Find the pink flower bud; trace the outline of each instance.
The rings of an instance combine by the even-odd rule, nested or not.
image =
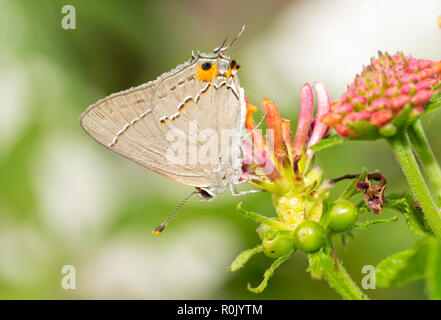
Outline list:
[[[364,111],[356,112],[349,114],[343,118],[343,124],[347,124],[350,122],[355,122],[363,120],[368,120],[373,112],[366,110]]]
[[[380,98],[378,99],[373,101],[371,105],[372,109],[376,110],[384,107],[388,104],[389,100],[390,99],[384,98]]]
[[[330,110],[330,98],[325,86],[320,82],[316,82],[314,85],[314,90],[316,94],[317,100],[317,106],[318,111],[317,114],[316,119],[320,119],[323,115],[328,113]],[[310,138],[308,142],[308,147],[309,147],[319,142],[323,137],[328,129],[328,126],[323,123],[316,121],[315,125]],[[314,154],[314,151],[308,148],[307,152],[307,156],[310,160]]]
[[[346,104],[342,104],[339,109],[339,112],[345,114],[351,113],[354,109],[354,108],[351,104],[345,103]]]
[[[432,91],[428,90],[423,90],[418,92],[411,98],[412,103],[417,104],[423,104],[430,100],[434,93]]]
[[[347,138],[356,136],[356,132],[349,128],[343,124],[339,124],[335,127],[334,128],[339,135]]]
[[[420,59],[418,62],[418,69],[423,69],[431,67],[433,62],[431,60],[425,59]]]
[[[334,113],[330,113],[323,115],[320,119],[321,122],[327,125],[332,126],[336,125],[337,124],[341,122],[342,117],[340,114]]]
[[[393,115],[392,111],[387,109],[388,110],[384,110],[378,111],[372,114],[371,119],[371,123],[374,125],[382,125],[388,122],[393,116]]]
[[[416,74],[412,73],[407,73],[400,77],[400,81],[404,84],[409,83],[414,83],[418,81],[419,79],[419,78]]]
[[[401,88],[400,93],[406,95],[410,94],[414,89],[415,91],[415,86],[412,84],[407,84],[405,85]]]
[[[436,72],[436,70],[431,68],[427,69],[426,69],[419,71],[417,75],[419,80],[427,79],[428,78],[433,76]]]
[[[405,95],[400,95],[400,96],[393,98],[389,101],[388,106],[389,107],[393,109],[401,109],[406,103],[410,101],[411,98],[409,96]]]
[[[355,90],[350,90],[346,92],[342,95],[341,100],[343,102],[344,102],[348,101],[348,97],[349,99],[357,96],[357,94]]]
[[[398,95],[399,95],[399,89],[395,87],[390,87],[392,88],[388,88],[385,93],[386,97],[394,97]]]
[[[436,79],[426,79],[417,83],[416,88],[417,91],[423,90],[430,89],[435,86],[438,82]]]
[[[294,142],[294,150],[293,150],[295,154],[301,154],[306,146],[307,136],[309,132],[313,117],[314,107],[314,98],[312,88],[309,84],[305,84],[301,89],[300,96],[300,111],[298,124]]]
[[[376,88],[369,90],[367,93],[367,97],[370,98],[376,98],[380,97],[382,92],[381,93],[381,89],[377,88]]]
[[[354,105],[360,105],[360,106],[366,103],[369,100],[366,97],[362,96],[359,96],[352,98],[351,103]]]

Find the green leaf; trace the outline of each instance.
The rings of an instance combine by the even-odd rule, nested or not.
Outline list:
[[[398,114],[398,115],[393,118],[392,122],[395,126],[399,128],[401,127],[405,124],[408,119],[412,109],[412,105],[409,101],[404,107]]]
[[[326,139],[322,139],[321,141],[314,145],[309,147],[309,149],[316,151],[320,151],[326,149],[336,146],[340,145],[349,140],[347,139],[342,137],[335,133],[331,133]]]
[[[352,232],[350,231],[345,231],[347,232],[343,232],[339,235],[341,235],[341,240],[344,250],[347,250],[347,248],[349,241],[350,238],[354,239],[354,236]]]
[[[429,239],[431,248],[430,249],[430,254],[428,260],[427,273],[427,277],[426,281],[428,289],[429,298],[433,300],[441,300],[441,247],[435,238],[431,237],[427,239]]]
[[[355,178],[352,182],[347,188],[339,197],[338,199],[341,200],[348,200],[357,193],[358,193],[358,190],[356,188],[356,182],[360,180],[364,180],[366,177],[368,173],[367,168],[363,168],[362,171],[362,172],[359,177]]]
[[[426,109],[424,113],[425,114],[429,113],[441,107],[441,93],[437,93],[439,94],[434,95],[431,99],[429,103],[426,107]]]
[[[431,91],[435,91],[439,88],[441,87],[441,83],[440,81],[437,85],[432,88],[431,87]]]
[[[364,200],[360,200],[362,201],[359,201],[356,205],[357,210],[358,208],[359,214],[367,212],[367,213],[371,213],[371,210],[370,209],[366,204]]]
[[[327,247],[325,247],[316,252],[312,253],[309,254],[309,266],[308,270],[314,278],[320,278],[326,274],[327,272],[334,264],[330,255],[330,249]]]
[[[245,216],[257,222],[263,223],[269,226],[271,226],[278,229],[287,229],[287,227],[283,224],[275,220],[259,214],[242,209],[241,204],[242,206],[242,202],[241,202],[236,205],[236,210],[243,214]]]
[[[331,200],[330,202],[329,198],[325,198],[322,203],[323,207],[322,210],[322,214],[319,222],[323,227],[325,230],[327,227],[327,225],[329,220],[329,216],[331,205]]]
[[[397,131],[397,127],[393,124],[391,123],[389,123],[383,126],[383,127],[379,129],[379,132],[382,136],[387,137],[391,137],[395,135]]]
[[[395,217],[388,219],[379,219],[366,221],[362,223],[356,224],[355,223],[351,230],[358,230],[367,228],[373,225],[380,224],[382,224],[392,222],[396,222],[398,219],[399,218],[395,216]]]
[[[357,132],[357,136],[363,137],[363,140],[374,140],[379,138],[378,131],[378,126],[374,126],[369,122],[364,120],[360,120],[355,122],[350,122],[346,125],[352,129]]]
[[[379,263],[376,268],[376,284],[380,287],[397,287],[413,281],[415,281],[426,277],[427,273],[427,264],[430,251],[430,242],[427,240],[432,238],[424,238],[416,243],[412,249],[399,252],[391,255]]]
[[[246,250],[245,250],[239,254],[228,268],[228,271],[232,272],[236,271],[241,268],[248,262],[251,257],[260,252],[262,252],[262,248],[260,244],[254,248]]]
[[[266,287],[268,283],[269,280],[274,273],[277,268],[283,263],[293,254],[294,250],[291,250],[290,252],[276,259],[271,265],[265,272],[264,274],[264,278],[260,284],[257,287],[253,288],[249,283],[247,287],[249,291],[257,294],[262,292]]]

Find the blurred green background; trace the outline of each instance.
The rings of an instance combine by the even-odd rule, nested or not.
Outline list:
[[[154,79],[160,74],[189,59],[192,50],[211,51],[228,35],[235,35],[245,23],[247,30],[230,52],[241,66],[240,77],[247,97],[258,106],[261,98],[268,97],[277,102],[284,117],[295,121],[298,113],[298,92],[304,82],[324,81],[333,99],[339,98],[345,87],[378,50],[393,52],[399,50],[418,58],[441,59],[441,31],[437,23],[441,8],[440,0],[428,0],[416,6],[413,1],[319,1],[191,0],[171,1],[56,1],[0,0],[0,299],[88,298],[186,299],[339,299],[325,281],[313,280],[306,271],[306,256],[298,253],[278,270],[263,294],[255,296],[246,290],[247,281],[257,286],[271,260],[263,256],[256,257],[237,273],[227,273],[226,268],[240,251],[257,244],[256,224],[239,215],[234,209],[237,202],[243,199],[244,207],[270,216],[275,215],[269,194],[257,194],[238,199],[227,193],[210,203],[190,201],[161,237],[154,237],[151,232],[189,192],[189,188],[157,175],[98,145],[80,127],[78,117],[90,104],[107,95]],[[364,167],[381,170],[389,180],[388,192],[409,189],[391,152],[383,142],[367,143],[348,144],[318,153],[317,162],[323,169],[327,178],[358,172]],[[380,226],[358,232],[346,251],[339,245],[338,251],[352,277],[360,284],[363,265],[375,265],[387,255],[410,247],[415,241],[399,215],[399,222]],[[416,282],[401,288],[368,290],[370,297],[376,299],[425,299],[423,282]],[[424,123],[436,156],[441,159],[440,112],[425,117]],[[76,267],[76,290],[65,290],[61,288],[62,268],[65,264]],[[63,30],[61,8],[68,3],[76,8],[76,30]],[[336,187],[335,195],[344,185]]]

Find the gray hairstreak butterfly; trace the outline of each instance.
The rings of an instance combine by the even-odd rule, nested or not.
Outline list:
[[[80,122],[85,131],[98,142],[108,148],[151,170],[183,184],[196,188],[161,225],[154,230],[158,235],[177,213],[182,205],[191,195],[196,194],[203,200],[210,200],[230,187],[233,194],[239,194],[234,187],[238,184],[242,171],[242,153],[241,142],[246,113],[244,91],[240,86],[237,74],[239,65],[225,53],[244,30],[244,26],[236,37],[225,47],[225,41],[210,54],[199,53],[183,64],[168,72],[161,75],[155,80],[124,91],[112,94],[90,106],[80,117]]]

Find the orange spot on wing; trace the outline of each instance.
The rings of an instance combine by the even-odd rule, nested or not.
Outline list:
[[[225,77],[228,79],[230,76],[234,76],[233,72],[237,70],[238,70],[239,66],[236,64],[235,63],[232,67],[230,64],[228,71],[225,73]]]
[[[218,74],[216,63],[214,63],[209,70],[204,70],[199,64],[197,67],[198,71],[197,72],[197,76],[199,81],[208,82],[210,82],[214,80],[214,79]]]

